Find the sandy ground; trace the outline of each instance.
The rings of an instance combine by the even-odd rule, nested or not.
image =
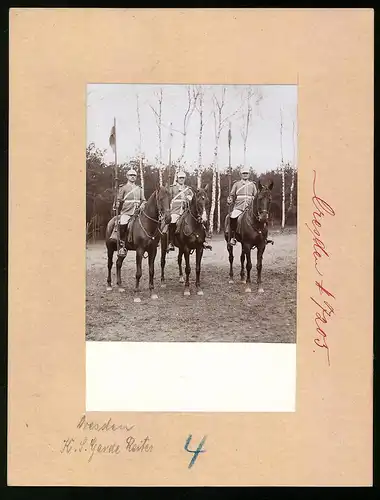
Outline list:
[[[205,250],[202,262],[201,283],[204,295],[198,297],[195,292],[195,255],[191,256],[190,296],[183,296],[183,286],[178,280],[177,252],[171,252],[167,258],[165,272],[167,287],[160,289],[160,247],[155,262],[155,290],[159,297],[157,301],[150,298],[148,286],[148,260],[143,260],[143,275],[141,281],[141,303],[133,303],[133,290],[135,282],[135,252],[129,252],[122,267],[122,279],[125,292],[120,292],[116,286],[115,263],[112,271],[113,291],[106,291],[107,261],[105,243],[88,244],[87,251],[86,330],[86,340],[103,341],[136,341],[227,342],[269,342],[292,343],[296,342],[296,233],[290,229],[283,233],[272,230],[269,237],[275,240],[274,245],[268,245],[264,254],[262,277],[264,293],[258,295],[256,283],[256,250],[252,250],[252,293],[245,293],[245,285],[240,282],[240,244],[236,245],[234,252],[235,284],[229,284],[229,265],[226,244],[221,236],[214,236],[211,242],[213,250]]]

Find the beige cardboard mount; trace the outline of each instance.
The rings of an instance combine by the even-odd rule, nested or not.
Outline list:
[[[10,63],[9,342],[9,410],[8,481],[10,485],[372,485],[372,360],[373,66],[373,10],[362,9],[10,9]],[[155,447],[151,453],[110,453],[89,461],[84,453],[60,453],[64,439],[83,439],[84,430],[76,428],[85,408],[85,197],[86,83],[115,83],[298,84],[298,202],[297,408],[295,413],[207,414],[87,414],[87,420],[135,425],[137,442],[149,435]],[[335,215],[321,217],[320,237],[330,255],[325,261],[323,283],[335,296],[335,313],[325,324],[331,364],[326,363],[326,349],[315,346],[317,307],[310,298],[317,292],[313,236],[313,201],[314,170],[316,193],[334,209]],[[203,457],[189,470],[189,454],[183,451],[187,434],[194,434],[194,443],[207,433],[207,460]],[[92,431],[88,437],[107,444],[121,438],[117,431]]]

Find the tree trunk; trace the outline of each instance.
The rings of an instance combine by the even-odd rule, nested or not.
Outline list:
[[[283,146],[282,142],[283,132],[282,109],[281,108],[280,111],[280,137],[281,159],[282,181],[282,217],[281,228],[284,229],[285,223],[285,168],[283,158]]]
[[[289,210],[292,210],[293,206],[293,194],[294,190],[295,172],[296,161],[295,154],[295,139],[294,135],[295,131],[295,124],[293,120],[293,161],[291,177],[290,196],[289,206]]]
[[[281,228],[284,229],[285,223],[285,168],[283,162],[282,165],[282,217]]]
[[[212,181],[212,196],[210,214],[210,230],[213,234],[214,230],[214,216],[216,204],[217,184],[218,157],[219,134],[217,134],[216,138],[216,142],[214,150],[213,174]]]
[[[144,193],[144,177],[143,160],[141,153],[140,155],[139,161],[140,171],[140,177],[141,187]]]
[[[218,167],[217,174],[217,233],[220,233],[221,227],[221,219],[220,221],[221,213],[220,201],[221,195],[221,184],[219,168]]]
[[[189,121],[194,110],[197,97],[195,94],[192,99],[190,85],[187,89],[188,99],[188,104],[183,120],[183,128],[181,132],[182,136],[182,148],[181,153],[177,161],[179,165],[185,156],[187,132]]]
[[[210,231],[212,235],[214,231],[214,217],[216,198],[216,169],[215,165],[213,165],[212,184],[211,204],[210,215]]]
[[[201,92],[199,95],[199,111],[200,119],[199,140],[198,162],[197,181],[197,188],[200,189],[201,187],[202,164],[202,146],[203,124],[203,96]]]
[[[158,160],[159,174],[159,178],[160,186],[162,186],[162,129],[162,110],[163,92],[161,87],[159,94],[156,94],[158,104],[158,112],[154,107],[150,105],[155,117],[157,126],[158,134],[159,156]]]
[[[161,163],[159,166],[159,182],[160,188],[163,184],[162,168],[162,167]]]
[[[293,193],[294,189],[295,173],[295,168],[293,164],[292,169],[291,178],[290,195],[289,206],[289,210],[292,210],[293,206]]]

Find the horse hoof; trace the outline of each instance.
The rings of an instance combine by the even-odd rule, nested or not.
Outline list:
[[[121,287],[119,287],[118,290],[120,293],[125,292],[125,288]]]
[[[166,288],[166,283],[161,283],[160,287],[161,285],[161,288]]]
[[[235,283],[234,282],[233,279],[229,279],[228,283],[231,284]]]
[[[152,294],[151,297],[152,300],[157,300],[158,299],[158,295],[156,294]]]
[[[184,278],[181,276],[179,279],[179,281],[180,283],[184,283]]]
[[[139,297],[135,297],[134,300],[135,303],[140,303],[141,302],[141,298]]]
[[[252,291],[250,287],[248,287],[245,289],[245,293],[251,293],[251,291]]]
[[[184,292],[184,296],[190,296],[190,291],[189,290],[185,290]]]
[[[258,293],[264,293],[264,290],[261,286],[258,290]]]
[[[112,286],[107,286],[106,290],[108,291],[112,291]]]
[[[198,296],[203,296],[204,294],[205,293],[201,290],[198,290],[197,293]]]

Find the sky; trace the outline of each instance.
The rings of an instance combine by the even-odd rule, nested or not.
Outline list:
[[[138,154],[140,141],[137,116],[137,94],[139,103],[142,141],[142,150],[147,160],[154,163],[159,153],[158,132],[154,114],[150,106],[157,108],[157,100],[156,93],[162,88],[163,92],[162,109],[162,150],[163,162],[168,163],[170,145],[172,150],[172,161],[175,162],[181,154],[182,144],[182,134],[178,132],[183,128],[183,119],[188,103],[187,85],[109,84],[88,84],[87,89],[87,145],[93,142],[98,149],[106,149],[105,160],[112,163],[114,155],[109,145],[109,136],[115,117],[117,134],[117,157],[119,164],[127,162]],[[281,141],[280,126],[282,113],[283,131],[282,148],[284,161],[297,164],[297,85],[261,85],[250,87],[262,97],[258,104],[253,96],[252,103],[253,110],[247,145],[247,154],[246,165],[261,173],[277,168],[281,161]],[[231,162],[233,167],[243,164],[243,141],[241,134],[246,106],[245,94],[248,86],[240,85],[227,85],[223,113],[223,117],[229,117],[221,134],[219,146],[219,167],[222,171],[228,164],[229,159],[228,140],[228,122],[231,122],[232,139],[231,144]],[[202,146],[203,166],[212,165],[215,145],[215,131],[213,113],[213,94],[220,100],[223,86],[219,85],[204,85],[204,124]],[[195,110],[191,116],[188,126],[184,167],[190,171],[196,166],[198,160],[199,140],[199,113]],[[170,123],[172,123],[173,135],[170,140]]]

